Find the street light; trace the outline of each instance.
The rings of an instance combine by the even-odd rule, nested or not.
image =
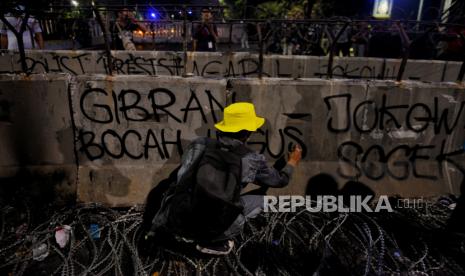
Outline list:
[[[75,0],[71,0],[71,4],[76,7],[80,6],[79,5],[79,3]]]
[[[373,12],[373,17],[380,19],[387,19],[391,17],[391,13],[393,4],[393,0],[375,0]]]

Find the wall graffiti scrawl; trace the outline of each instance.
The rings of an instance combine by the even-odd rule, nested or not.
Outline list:
[[[245,78],[221,79],[170,77],[88,75],[73,77],[66,75],[37,75],[20,79],[5,75],[0,77],[0,120],[4,120],[0,134],[5,143],[0,160],[5,172],[30,160],[35,160],[30,166],[75,169],[77,174],[69,173],[68,183],[76,182],[78,200],[85,202],[100,202],[113,206],[125,206],[143,202],[148,191],[176,167],[183,152],[190,141],[201,136],[215,136],[214,123],[222,119],[222,108],[234,101],[249,101],[254,103],[258,114],[266,118],[266,124],[251,137],[248,143],[250,147],[265,154],[273,161],[285,156],[293,145],[298,144],[304,149],[304,157],[289,186],[284,189],[269,191],[273,193],[303,194],[310,177],[320,173],[329,173],[342,182],[355,179],[363,182],[379,194],[398,194],[404,196],[426,196],[458,192],[464,174],[465,156],[463,149],[465,138],[465,96],[463,87],[452,83],[430,84],[413,81],[398,83],[390,81],[330,80],[249,79]],[[8,134],[26,132],[36,139],[23,139],[21,148],[32,149],[26,158],[18,159],[13,147],[5,147],[14,142]],[[40,115],[27,112],[33,107],[42,107]],[[27,126],[28,122],[47,125],[42,127]],[[39,148],[46,143],[48,148]]]
[[[121,75],[174,76],[192,75],[217,78],[252,77],[257,77],[260,70],[258,54],[244,52],[226,53],[197,52],[193,53],[189,52],[186,61],[182,52],[148,51],[131,52],[123,51],[112,51],[111,62],[103,51],[82,51],[57,50],[55,51],[26,51],[26,58],[27,70],[31,73],[67,73],[72,75],[99,74],[109,74],[111,66],[113,74]],[[302,56],[265,55],[263,61],[263,77],[292,78],[327,78],[329,57]],[[352,57],[348,58],[336,57],[330,69],[333,78],[368,80],[377,79],[392,80],[396,78],[399,70],[401,61],[397,59],[365,58]],[[452,81],[456,80],[461,66],[461,62],[419,60],[408,60],[402,79],[435,82]],[[22,71],[19,53],[17,52],[2,50],[0,54],[0,73],[18,73]]]
[[[321,172],[338,176],[341,182],[352,180],[362,181],[379,193],[411,195],[431,194],[444,188],[443,192],[458,192],[458,187],[465,174],[465,153],[462,145],[465,138],[465,99],[462,88],[454,84],[443,84],[439,85],[414,82],[405,82],[401,84],[389,81],[377,81],[367,82],[340,80],[324,81],[313,80],[308,82],[271,80],[264,86],[261,81],[237,80],[234,86],[240,100],[249,100],[258,104],[258,112],[262,112],[266,118],[271,119],[274,126],[282,124],[294,127],[303,135],[298,138],[303,141],[308,152],[304,160],[306,166],[304,175],[314,175]],[[298,116],[275,116],[282,113],[299,114]]]
[[[378,193],[413,195],[456,192],[465,171],[463,145],[465,126],[465,100],[462,89],[453,84],[438,85],[409,82],[401,86],[391,81],[370,82],[339,80],[318,80],[298,81],[273,79],[265,80],[242,79],[218,80],[199,78],[162,77],[152,80],[141,77],[117,76],[111,80],[82,77],[73,101],[77,113],[78,137],[81,165],[91,165],[97,162],[110,163],[113,167],[133,169],[134,164],[152,164],[161,166],[158,170],[168,170],[177,163],[188,143],[199,136],[215,136],[213,125],[221,119],[223,106],[236,101],[249,101],[255,104],[258,113],[267,119],[266,124],[249,139],[249,146],[275,160],[286,155],[293,144],[299,144],[304,150],[303,162],[292,184],[280,192],[301,194],[311,176],[322,172],[331,174],[343,181],[360,180],[371,186]]]
[[[363,175],[372,180],[378,180],[384,177],[388,176],[397,180],[407,180],[411,173],[413,177],[434,180],[443,177],[443,164],[446,160],[458,170],[465,173],[465,167],[459,163],[455,161],[454,157],[464,154],[463,150],[460,146],[460,137],[452,147],[448,147],[448,143],[452,136],[457,132],[463,131],[465,126],[464,113],[465,100],[456,101],[457,95],[455,97],[438,95],[420,102],[393,104],[387,102],[393,102],[392,98],[397,96],[384,93],[376,96],[378,102],[373,99],[365,100],[354,105],[351,94],[342,94],[324,97],[324,101],[329,113],[327,128],[331,133],[344,133],[353,131],[359,134],[381,133],[385,132],[390,139],[403,140],[414,140],[419,142],[405,144],[401,142],[387,147],[382,144],[374,144],[365,149],[355,141],[346,141],[338,146],[337,151],[339,159],[355,169],[355,174],[348,175],[339,170],[340,176],[349,179],[357,179]],[[434,171],[419,172],[416,161],[429,161],[438,162]],[[333,126],[333,119],[341,113],[346,117],[345,124],[342,128]],[[428,143],[420,137],[425,135],[438,136],[434,143]],[[378,164],[376,169],[370,168],[374,163],[368,160],[376,159]],[[334,102],[341,101],[338,109],[334,106]],[[399,173],[395,174],[391,168],[396,168]],[[354,153],[351,157],[345,154],[348,152]],[[333,114],[334,109],[338,110],[338,114]],[[441,101],[449,104],[440,104]],[[404,158],[398,158],[400,154]]]

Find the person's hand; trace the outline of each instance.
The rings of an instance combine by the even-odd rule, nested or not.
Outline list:
[[[294,149],[293,150],[290,154],[289,156],[288,163],[289,164],[295,167],[296,166],[298,165],[302,157],[302,149],[299,145],[295,145]]]

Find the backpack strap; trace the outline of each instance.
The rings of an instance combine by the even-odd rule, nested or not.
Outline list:
[[[244,156],[249,153],[253,152],[253,150],[249,149],[246,145],[242,144],[234,148],[233,149],[234,153],[235,153],[243,157]]]
[[[221,143],[216,139],[210,138],[205,138],[205,142],[206,148],[212,149],[219,148],[221,147]]]

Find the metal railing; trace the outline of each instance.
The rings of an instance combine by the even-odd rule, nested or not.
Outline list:
[[[438,21],[432,22],[420,22],[412,20],[355,20],[340,17],[325,19],[300,20],[278,19],[265,20],[253,19],[222,19],[211,22],[217,26],[219,38],[218,42],[227,52],[239,48],[238,43],[246,41],[249,46],[248,51],[254,51],[259,53],[259,77],[262,77],[263,67],[263,55],[271,53],[314,55],[328,55],[328,65],[327,78],[333,78],[332,66],[334,58],[341,52],[347,56],[347,44],[355,46],[365,48],[364,53],[356,52],[358,56],[392,57],[402,59],[396,80],[401,80],[409,59],[413,58],[434,59],[455,59],[463,62],[456,81],[463,81],[465,73],[465,25],[443,23]],[[186,58],[191,43],[195,25],[202,23],[193,16],[189,17],[189,11],[194,14],[206,6],[170,5],[171,10],[165,9],[161,5],[137,6],[138,10],[155,8],[164,9],[164,18],[155,20],[138,20],[147,27],[148,32],[134,31],[133,36],[134,42],[146,46],[150,50],[155,50],[158,45],[171,43],[182,44],[182,49]],[[89,6],[80,8],[81,12],[89,11],[94,17],[85,19],[67,19],[69,24],[60,24],[62,28],[56,28],[56,22],[63,22],[63,19],[49,18],[45,12],[39,17],[45,36],[53,37],[54,32],[65,29],[70,31],[69,37],[75,40],[79,39],[74,27],[78,21],[87,26],[88,30],[85,34],[90,36],[94,45],[102,43],[111,65],[111,36],[109,25],[113,23],[110,14],[125,7],[119,6]],[[394,42],[390,55],[381,51],[374,53],[377,46],[371,43],[387,37]],[[216,5],[213,9],[219,18],[226,7]],[[441,52],[445,47],[454,45],[460,49],[448,56],[451,49]],[[54,10],[70,7],[53,6]],[[177,12],[176,18],[172,18],[173,11]]]

